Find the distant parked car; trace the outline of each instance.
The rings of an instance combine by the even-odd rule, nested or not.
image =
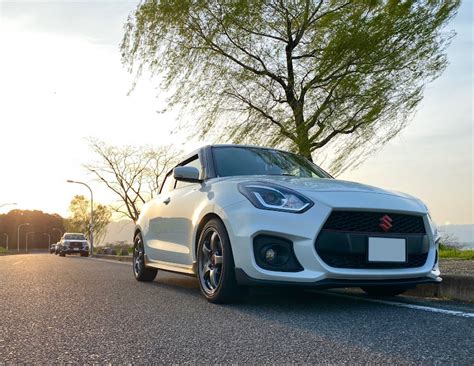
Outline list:
[[[63,257],[67,254],[79,254],[86,257],[89,256],[89,252],[90,246],[84,234],[78,233],[65,233],[58,244],[59,248],[58,249],[59,255]]]
[[[110,247],[105,247],[103,250],[103,254],[110,255],[117,255],[117,253],[115,249]]]

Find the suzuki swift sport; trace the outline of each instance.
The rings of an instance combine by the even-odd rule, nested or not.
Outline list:
[[[202,294],[211,302],[221,303],[235,300],[249,285],[280,285],[316,288],[360,287],[371,296],[393,296],[419,284],[441,282],[438,264],[438,235],[427,208],[420,200],[405,194],[385,190],[366,185],[334,179],[319,167],[299,155],[275,149],[234,145],[216,145],[204,147],[191,154],[166,175],[158,196],[143,206],[134,234],[133,271],[138,281],[153,281],[159,269],[197,276]]]

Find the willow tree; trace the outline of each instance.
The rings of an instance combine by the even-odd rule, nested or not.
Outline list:
[[[138,78],[145,67],[161,77],[163,88],[171,93],[169,105],[190,108],[198,118],[195,127],[202,134],[236,142],[248,142],[283,147],[296,151],[310,159],[315,151],[324,147],[330,151],[332,170],[336,173],[362,160],[366,155],[392,138],[404,128],[421,100],[424,86],[441,74],[447,63],[445,50],[453,34],[444,28],[457,11],[459,1],[440,1],[434,0],[412,1],[366,0],[351,1],[279,0],[237,0],[233,1],[191,0],[144,0],[128,18],[121,47],[123,61]]]

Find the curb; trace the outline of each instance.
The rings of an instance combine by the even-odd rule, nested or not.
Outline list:
[[[405,294],[411,296],[433,298],[446,298],[468,302],[474,302],[474,277],[462,275],[442,275],[443,281],[438,284],[430,284],[420,285],[413,289],[408,290]],[[125,256],[109,255],[97,254],[92,257],[125,262],[132,262],[132,256]]]
[[[443,281],[439,284],[431,284],[421,285],[414,289],[411,289],[405,293],[408,295],[423,297],[446,298],[469,302],[474,302],[474,277],[470,276],[456,275],[442,275]]]
[[[103,259],[114,260],[124,262],[132,262],[132,256],[126,256],[110,255],[100,254],[96,254],[91,257],[93,258],[99,258]]]

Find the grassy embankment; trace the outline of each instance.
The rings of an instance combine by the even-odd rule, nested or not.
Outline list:
[[[439,255],[441,259],[449,259],[470,260],[474,260],[474,250],[461,250],[457,248],[441,244],[440,245]]]

